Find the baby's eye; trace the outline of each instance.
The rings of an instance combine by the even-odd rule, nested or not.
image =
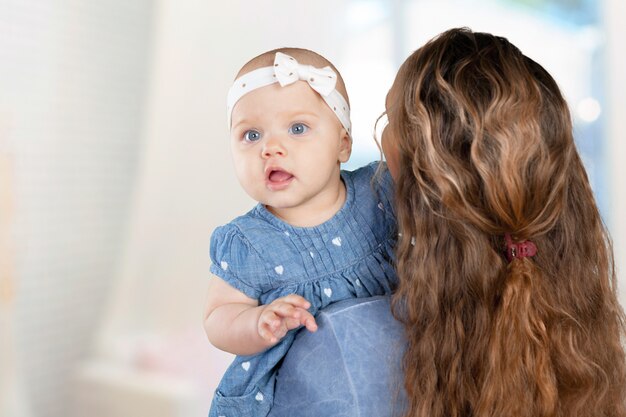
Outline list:
[[[289,129],[289,133],[295,135],[301,135],[307,132],[309,128],[308,126],[303,123],[294,123]]]
[[[243,133],[243,139],[248,142],[254,142],[258,141],[261,137],[261,135],[258,131],[254,130],[249,130]]]

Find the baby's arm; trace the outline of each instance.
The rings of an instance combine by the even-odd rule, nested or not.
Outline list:
[[[219,349],[238,355],[251,355],[261,352],[274,345],[290,330],[303,325],[310,331],[316,331],[317,327],[314,317],[306,310],[311,306],[303,297],[293,294],[277,299],[267,305],[259,306],[257,300],[250,298],[240,291],[234,288],[218,277],[214,275],[209,279],[209,287],[204,319],[204,327],[210,342]]]

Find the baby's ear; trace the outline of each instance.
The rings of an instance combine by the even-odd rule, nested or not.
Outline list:
[[[338,158],[341,163],[344,163],[348,161],[350,157],[352,149],[352,140],[350,136],[345,129],[341,129],[341,135],[339,149],[339,154]]]

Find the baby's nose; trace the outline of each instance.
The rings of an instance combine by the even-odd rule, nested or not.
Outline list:
[[[263,149],[263,157],[282,156],[286,156],[287,152],[281,141],[278,138],[273,137],[266,139],[265,145]]]

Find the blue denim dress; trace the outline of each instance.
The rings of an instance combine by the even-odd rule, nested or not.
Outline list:
[[[375,162],[354,171],[342,171],[341,175],[347,191],[346,200],[343,206],[332,218],[320,225],[312,227],[294,227],[280,220],[260,204],[246,214],[215,230],[211,238],[211,272],[251,298],[258,299],[260,304],[268,304],[278,298],[291,294],[301,295],[311,303],[310,311],[313,315],[331,303],[346,299],[390,294],[398,281],[393,265],[393,249],[397,234],[395,217],[392,206],[393,198],[393,184],[387,169],[383,170],[381,175],[374,175],[379,164]],[[296,333],[295,328],[272,348],[258,354],[249,356],[237,356],[224,375],[214,395],[209,417],[262,417],[267,415],[273,404],[275,378],[278,367],[293,341]]]

